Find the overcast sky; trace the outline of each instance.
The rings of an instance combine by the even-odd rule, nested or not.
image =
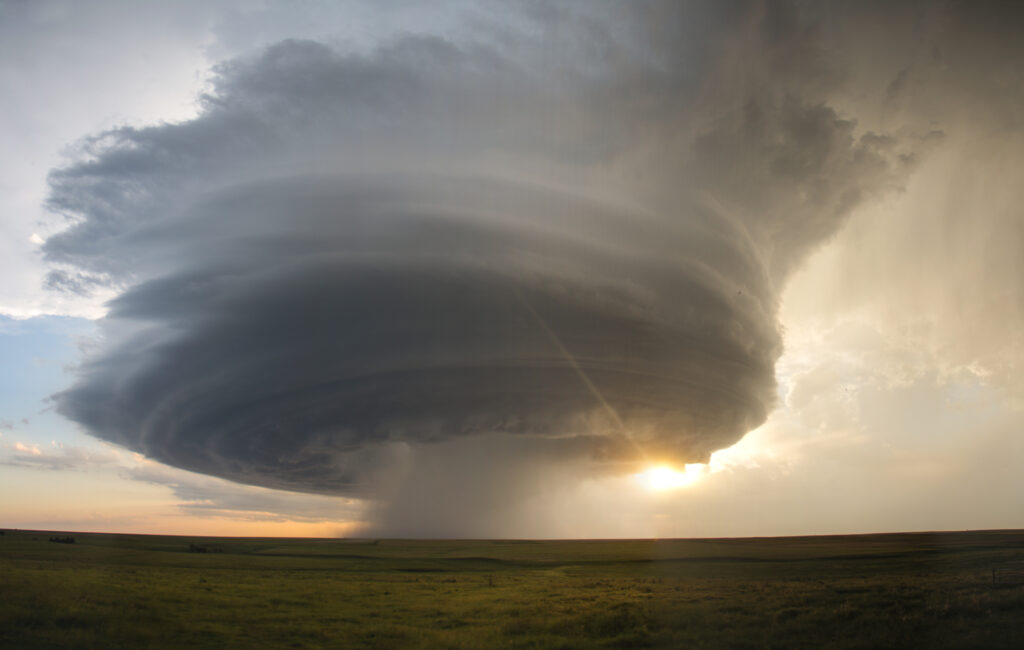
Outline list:
[[[450,3],[133,3],[0,1],[0,136],[7,145],[0,166],[0,360],[0,525],[27,528],[216,534],[510,537],[623,537],[798,534],[1024,527],[1024,282],[1024,81],[1020,7],[1012,3],[594,2]]]

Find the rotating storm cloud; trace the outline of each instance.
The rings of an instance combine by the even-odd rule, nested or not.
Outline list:
[[[52,289],[82,293],[103,285],[119,291],[101,322],[102,338],[80,366],[72,386],[54,397],[58,410],[96,436],[180,468],[265,487],[377,499],[398,510],[410,494],[476,512],[523,495],[532,474],[548,464],[571,465],[586,475],[635,472],[653,463],[698,464],[764,422],[775,401],[774,364],[781,354],[778,297],[794,269],[862,204],[899,187],[934,133],[867,131],[827,102],[833,75],[825,52],[794,13],[752,23],[727,14],[696,24],[669,4],[666,21],[627,11],[576,15],[556,37],[529,26],[488,32],[477,40],[403,35],[370,51],[350,51],[311,41],[289,40],[219,65],[196,118],[179,123],[114,129],[82,140],[77,159],[51,173],[49,206],[68,217],[70,226],[44,242]],[[735,56],[738,48],[762,53],[755,59]]]

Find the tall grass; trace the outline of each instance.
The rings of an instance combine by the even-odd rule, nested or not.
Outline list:
[[[396,648],[507,648],[674,647],[741,648],[1024,647],[1024,584],[992,583],[991,571],[1024,557],[1024,533],[1009,532],[780,539],[572,542],[208,539],[73,533],[76,544],[48,544],[49,533],[10,531],[0,537],[0,648],[359,647]],[[216,553],[190,553],[190,545],[218,548]]]

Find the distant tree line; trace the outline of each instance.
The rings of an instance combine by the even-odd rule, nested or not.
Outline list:
[[[216,553],[221,552],[221,549],[215,547],[198,545],[190,542],[188,551],[191,553]]]
[[[58,537],[54,536],[49,538],[49,542],[68,544],[75,544],[75,540],[72,536],[62,537]]]

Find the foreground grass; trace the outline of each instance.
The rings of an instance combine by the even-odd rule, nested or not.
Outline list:
[[[0,648],[95,647],[476,648],[699,647],[745,648],[1024,647],[1024,580],[1013,566],[1024,557],[1024,531],[766,539],[560,542],[225,539],[61,533],[75,537],[75,544],[49,543],[52,533],[8,530],[0,538]],[[217,552],[191,553],[190,543]]]

